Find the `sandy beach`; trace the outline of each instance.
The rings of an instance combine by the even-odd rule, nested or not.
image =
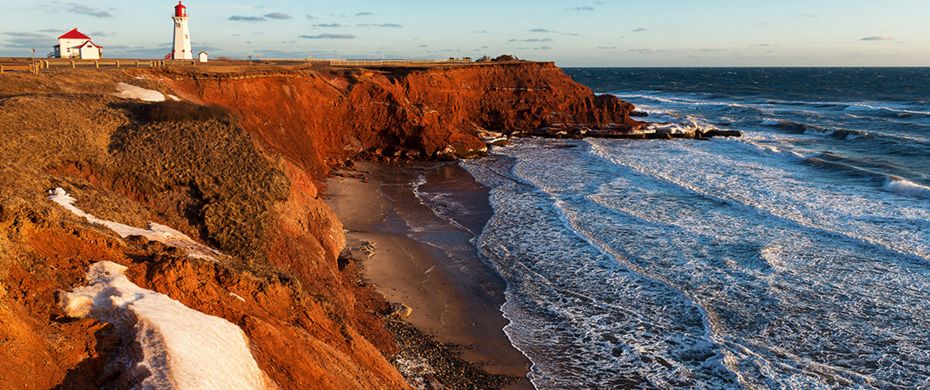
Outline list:
[[[487,373],[518,378],[506,388],[531,388],[526,376],[530,362],[513,347],[502,329],[507,323],[499,309],[504,302],[504,282],[478,256],[472,242],[492,214],[487,199],[487,191],[455,163],[395,167],[373,164],[359,164],[353,173],[334,177],[327,182],[326,199],[344,224],[350,246],[370,242],[374,247],[374,255],[364,264],[365,276],[389,302],[402,303],[414,309],[408,321],[440,342],[462,346],[462,359],[483,368]]]

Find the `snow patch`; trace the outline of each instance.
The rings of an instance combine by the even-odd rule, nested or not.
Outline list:
[[[135,99],[150,102],[165,102],[165,95],[157,91],[146,89],[125,83],[117,83],[117,91],[119,92],[113,95],[125,99]]]
[[[89,223],[103,226],[113,231],[123,238],[134,236],[140,236],[152,241],[157,241],[174,248],[185,250],[189,257],[208,260],[217,261],[217,256],[222,256],[222,253],[195,241],[185,234],[166,226],[150,222],[148,228],[144,229],[98,218],[74,206],[76,200],[72,197],[62,188],[57,188],[49,192],[49,199],[77,216],[85,218]]]
[[[104,261],[92,265],[86,275],[89,286],[76,288],[73,292],[62,294],[61,307],[68,316],[79,318],[90,317],[113,324],[118,331],[131,333],[142,351],[141,360],[131,362],[131,372],[148,372],[138,388],[208,389],[264,389],[274,386],[255,361],[248,347],[249,341],[239,327],[221,318],[208,315],[192,309],[165,295],[139,287],[125,276],[126,267],[112,262]]]

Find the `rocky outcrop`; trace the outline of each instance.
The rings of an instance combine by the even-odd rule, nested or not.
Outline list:
[[[165,75],[165,81],[180,97],[205,104],[220,105],[235,113],[243,127],[269,150],[286,158],[315,177],[321,177],[333,166],[360,153],[391,157],[427,158],[461,157],[483,153],[487,145],[480,139],[483,132],[492,131],[507,134],[527,134],[537,129],[554,126],[601,129],[632,130],[640,125],[629,117],[634,107],[610,95],[597,96],[588,88],[576,83],[552,63],[523,63],[449,67],[327,70],[323,72],[301,70],[253,75],[228,75],[176,72]]]

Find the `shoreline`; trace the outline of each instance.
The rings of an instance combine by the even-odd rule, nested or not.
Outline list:
[[[456,163],[406,164],[402,166],[391,166],[374,163],[359,163],[350,174],[332,176],[327,182],[326,201],[344,224],[349,248],[365,246],[374,248],[362,266],[364,276],[388,302],[404,304],[413,309],[406,321],[436,341],[457,351],[462,360],[493,376],[509,377],[507,389],[532,389],[527,376],[531,362],[511,344],[503,329],[508,323],[500,309],[504,302],[505,282],[480,259],[474,243],[492,213],[488,199],[488,189],[479,184]]]

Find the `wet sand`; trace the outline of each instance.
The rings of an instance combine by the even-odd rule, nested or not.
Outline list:
[[[515,377],[519,380],[506,388],[532,388],[526,377],[530,362],[511,345],[502,329],[507,323],[499,308],[504,302],[504,282],[478,256],[473,241],[491,215],[487,191],[456,163],[412,165],[401,168],[367,163],[358,165],[355,173],[365,173],[367,178],[334,177],[327,182],[326,198],[344,224],[350,246],[367,241],[375,244],[374,256],[364,264],[365,275],[390,302],[404,303],[414,310],[408,321],[424,332],[434,336],[438,341],[463,346],[462,359],[485,369],[488,373]],[[433,207],[428,207],[415,195],[414,187],[417,183],[426,203]]]

